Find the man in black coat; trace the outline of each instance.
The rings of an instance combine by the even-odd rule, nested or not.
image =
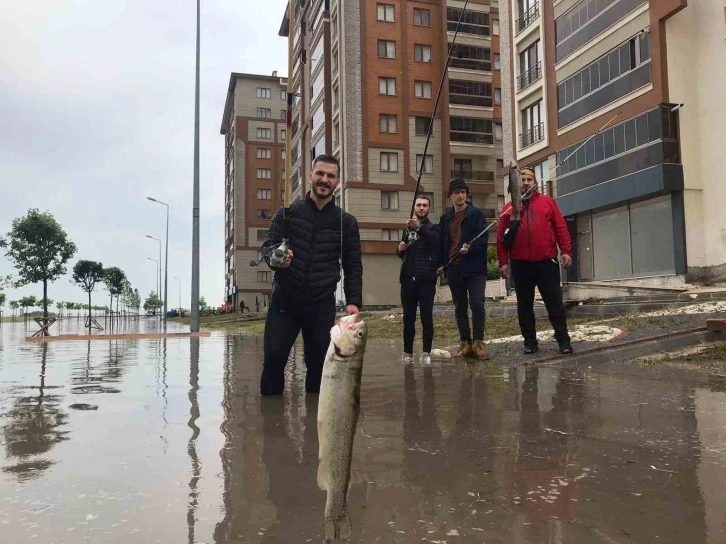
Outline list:
[[[266,318],[264,338],[264,363],[261,381],[261,395],[282,395],[284,388],[284,371],[290,351],[300,331],[303,336],[306,371],[306,392],[319,394],[324,359],[330,342],[330,331],[334,324],[336,311],[335,290],[340,278],[340,260],[342,256],[347,315],[358,315],[362,303],[362,269],[360,236],[356,218],[344,212],[333,203],[333,194],[339,182],[339,163],[335,157],[321,155],[315,159],[310,176],[311,190],[305,198],[294,203],[289,210],[289,225],[284,233],[283,207],[277,210],[262,249],[263,257],[270,266],[270,257],[285,236],[289,243],[289,250],[278,268],[271,267],[275,272],[271,299]]]
[[[428,218],[430,207],[430,197],[418,195],[415,201],[415,214],[407,223],[407,230],[396,252],[402,260],[400,275],[401,291],[401,301],[403,309],[403,330],[404,352],[401,359],[405,363],[413,363],[413,348],[417,307],[420,307],[423,332],[423,348],[420,358],[420,364],[430,364],[430,354],[434,337],[433,308],[436,289],[440,233],[439,225],[431,223]]]
[[[488,232],[469,245],[470,241],[486,228],[486,219],[482,211],[468,201],[469,189],[464,180],[456,178],[450,181],[448,195],[452,201],[453,207],[440,216],[441,243],[439,275],[446,273],[453,301],[457,326],[460,335],[461,347],[455,357],[470,357],[489,360],[489,355],[484,349],[483,343],[485,324],[485,292],[487,276],[487,262]],[[467,305],[472,309],[472,325],[470,329]],[[451,261],[451,267],[444,266]]]

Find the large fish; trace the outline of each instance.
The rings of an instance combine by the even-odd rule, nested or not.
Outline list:
[[[508,178],[508,191],[511,197],[512,211],[512,219],[516,221],[520,221],[521,217],[519,208],[521,204],[521,182],[520,173],[517,165],[513,163],[510,163]]]
[[[319,397],[317,419],[319,446],[319,465],[317,475],[318,487],[328,492],[324,514],[324,544],[349,542],[352,530],[347,508],[347,496],[351,470],[352,450],[360,409],[360,393],[362,369],[367,337],[367,329],[364,321],[355,321],[354,316],[347,316],[331,329],[331,342],[325,359]]]

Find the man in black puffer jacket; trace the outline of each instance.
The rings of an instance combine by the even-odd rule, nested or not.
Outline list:
[[[431,363],[430,356],[434,336],[433,315],[433,308],[436,291],[437,273],[440,239],[441,238],[439,225],[431,223],[428,218],[430,207],[430,197],[418,195],[415,201],[415,216],[408,220],[404,238],[400,243],[397,252],[402,261],[400,276],[401,290],[401,301],[403,309],[403,328],[404,352],[401,360],[406,363],[413,362],[413,348],[417,307],[420,307],[423,332],[423,348],[420,358],[420,363],[425,365]],[[411,232],[415,233],[412,237]]]
[[[334,192],[339,182],[339,163],[334,157],[322,155],[315,159],[310,177],[311,189],[303,200],[295,202],[289,209],[289,226],[285,234],[289,241],[289,250],[282,263],[275,271],[271,300],[266,319],[264,338],[264,363],[261,381],[261,395],[282,395],[284,388],[284,370],[291,349],[301,329],[303,337],[306,371],[306,392],[319,394],[324,359],[330,342],[330,331],[335,322],[335,290],[340,278],[341,251],[347,314],[357,316],[362,303],[362,269],[360,237],[357,220],[332,202]],[[269,266],[271,253],[279,246],[283,237],[283,208],[279,208],[274,216],[267,238],[262,247],[263,257]]]

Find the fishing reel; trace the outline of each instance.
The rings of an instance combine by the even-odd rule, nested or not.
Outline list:
[[[282,243],[274,249],[270,256],[269,261],[271,268],[278,268],[282,263],[289,250],[288,243],[288,239],[283,239]]]

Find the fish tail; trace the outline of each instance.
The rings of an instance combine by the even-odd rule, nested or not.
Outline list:
[[[329,492],[328,499],[326,506],[326,513],[324,521],[324,544],[340,544],[349,542],[352,534],[352,527],[347,507],[345,496],[340,497],[335,494]]]

